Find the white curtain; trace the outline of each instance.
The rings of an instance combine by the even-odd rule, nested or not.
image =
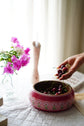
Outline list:
[[[8,48],[10,43],[11,37],[17,37],[21,43],[22,44],[25,46],[30,46],[30,44],[32,40],[32,29],[33,25],[32,27],[33,17],[33,1],[31,0],[0,0],[0,33],[1,47],[5,48],[5,45],[7,49]]]
[[[39,8],[37,7],[39,10],[36,14],[37,14],[37,20],[38,26],[37,24],[39,31],[38,29],[39,35],[39,40],[41,43],[42,47],[40,59],[39,67],[42,68],[43,72],[46,70],[48,73],[53,71],[53,68],[57,66],[64,60],[68,57],[74,55],[78,53],[84,52],[84,14],[84,1],[82,0],[39,0]],[[84,72],[84,64],[79,70],[82,72]],[[37,4],[38,2],[38,0],[37,0]]]
[[[32,42],[35,41],[39,41],[41,44],[41,50],[39,62],[39,69],[40,73],[51,72],[53,68],[53,67],[57,67],[63,60],[69,56],[79,53],[84,51],[84,5],[84,1],[82,0],[0,0],[0,48],[7,49],[9,48],[10,44],[10,40],[13,36],[17,37],[24,46],[30,46],[32,53]],[[31,59],[30,64],[32,68],[32,60],[33,56],[31,52]],[[82,72],[84,72],[84,69],[82,69]]]

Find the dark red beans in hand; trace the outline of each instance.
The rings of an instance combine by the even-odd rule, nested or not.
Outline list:
[[[62,75],[62,73],[60,73],[59,72],[58,77],[61,77]]]
[[[64,65],[60,65],[62,66],[57,70],[57,74],[54,76],[57,76],[59,79],[64,73],[65,75],[66,71],[67,73],[70,67],[70,65],[68,64]]]
[[[64,66],[65,68],[65,65],[61,65],[61,70]]]
[[[63,71],[65,74],[68,70],[68,68],[67,67],[63,67]]]
[[[62,73],[62,70],[60,69],[58,69],[58,74]]]

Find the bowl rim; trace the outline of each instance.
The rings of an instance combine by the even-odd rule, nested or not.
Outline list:
[[[34,91],[39,94],[44,96],[53,97],[58,97],[65,96],[71,94],[71,90],[72,91],[74,92],[73,87],[72,89],[71,85],[68,84],[68,83],[55,80],[42,80],[44,81],[40,81],[34,84],[33,87]],[[65,94],[55,95],[47,94],[41,93],[41,92],[36,90],[35,87],[36,84],[43,82],[48,82],[49,81],[54,81],[63,83],[69,87],[69,88],[68,92],[64,93]]]

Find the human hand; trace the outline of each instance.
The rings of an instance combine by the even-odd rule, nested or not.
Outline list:
[[[84,53],[80,53],[82,54],[78,54],[70,57],[65,60],[58,68],[59,69],[60,69],[62,65],[70,64],[70,67],[67,72],[61,75],[62,76],[58,78],[61,80],[63,80],[68,78],[81,66],[84,62]]]

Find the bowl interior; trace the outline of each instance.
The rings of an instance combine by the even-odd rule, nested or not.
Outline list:
[[[51,90],[52,88],[56,88],[60,85],[61,85],[67,89],[67,93],[68,92],[71,90],[71,86],[62,82],[57,81],[53,81],[52,80],[48,81],[42,81],[37,83],[33,86],[36,91],[41,92],[47,90]],[[64,93],[66,93],[65,91]],[[62,92],[62,94],[63,94],[63,93]]]

